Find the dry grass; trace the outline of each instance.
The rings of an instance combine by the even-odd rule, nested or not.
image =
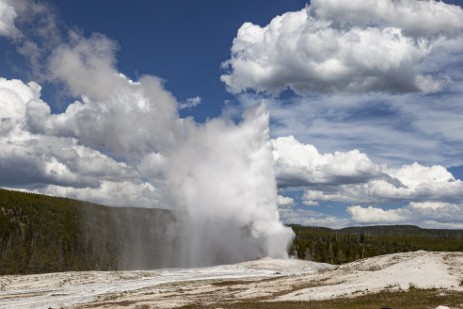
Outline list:
[[[287,302],[246,301],[233,303],[219,303],[210,305],[194,304],[181,307],[182,309],[193,308],[203,308],[210,309],[214,308],[245,309],[360,309],[383,308],[420,309],[433,309],[440,305],[444,305],[453,308],[463,308],[463,292],[458,292],[435,289],[415,289],[409,292],[401,291],[392,292],[386,290],[379,293],[365,295],[354,298],[348,298],[320,301],[300,302],[302,301]]]

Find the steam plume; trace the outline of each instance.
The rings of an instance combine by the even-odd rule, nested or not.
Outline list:
[[[269,118],[264,103],[247,111],[240,124],[235,124],[222,119],[215,119],[202,126],[186,121],[186,139],[170,153],[167,166],[167,193],[169,205],[175,210],[179,220],[179,229],[181,234],[179,264],[185,266],[196,266],[236,262],[263,256],[287,258],[287,248],[292,238],[292,230],[280,224],[277,206],[277,195],[269,139],[268,124]]]

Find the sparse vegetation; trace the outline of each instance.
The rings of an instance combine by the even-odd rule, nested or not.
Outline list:
[[[429,309],[433,309],[440,305],[444,305],[453,308],[461,308],[463,305],[463,292],[458,292],[435,289],[415,289],[412,291],[396,291],[394,292],[386,290],[375,294],[369,294],[352,298],[346,298],[318,301],[314,301],[306,302],[302,301],[282,302],[254,301],[247,301],[232,303],[198,304],[185,306],[180,308],[203,308],[207,309],[214,308],[243,309],[339,309],[367,309],[374,308]]]

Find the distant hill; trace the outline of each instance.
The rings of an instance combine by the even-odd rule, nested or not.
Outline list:
[[[80,270],[97,270],[138,269],[170,266],[166,253],[171,246],[167,237],[168,223],[173,219],[169,211],[157,209],[127,208],[108,207],[69,199],[0,189],[0,274],[20,274]]]
[[[298,258],[334,264],[341,264],[364,258],[376,256],[385,254],[420,250],[435,251],[463,251],[463,230],[429,229],[425,229],[411,225],[397,225],[375,226],[351,227],[335,230],[323,227],[309,227],[297,225],[291,225],[296,235],[291,250],[292,254],[297,256]]]

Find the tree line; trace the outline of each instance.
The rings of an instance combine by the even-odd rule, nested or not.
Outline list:
[[[172,223],[176,219],[169,210],[109,207],[64,198],[0,189],[0,275],[87,270],[145,269],[175,266],[175,249],[177,245]],[[347,263],[355,260],[384,254],[419,250],[440,251],[463,251],[463,230],[440,230],[422,229],[415,226],[388,226],[354,227],[337,230],[326,228],[291,225],[296,237],[288,251],[291,255],[301,259],[337,264]]]
[[[352,227],[337,230],[321,227],[312,227],[296,225],[291,225],[296,236],[290,249],[290,253],[298,258],[303,259],[334,264],[340,264],[354,261],[360,259],[386,254],[419,250],[436,251],[463,251],[463,230],[422,229],[416,226],[408,225]]]
[[[108,207],[69,199],[0,189],[0,274],[23,274],[65,271],[96,270],[139,269],[172,266],[164,254],[170,245],[167,240],[167,226],[172,219],[170,211],[157,209],[125,208]]]

